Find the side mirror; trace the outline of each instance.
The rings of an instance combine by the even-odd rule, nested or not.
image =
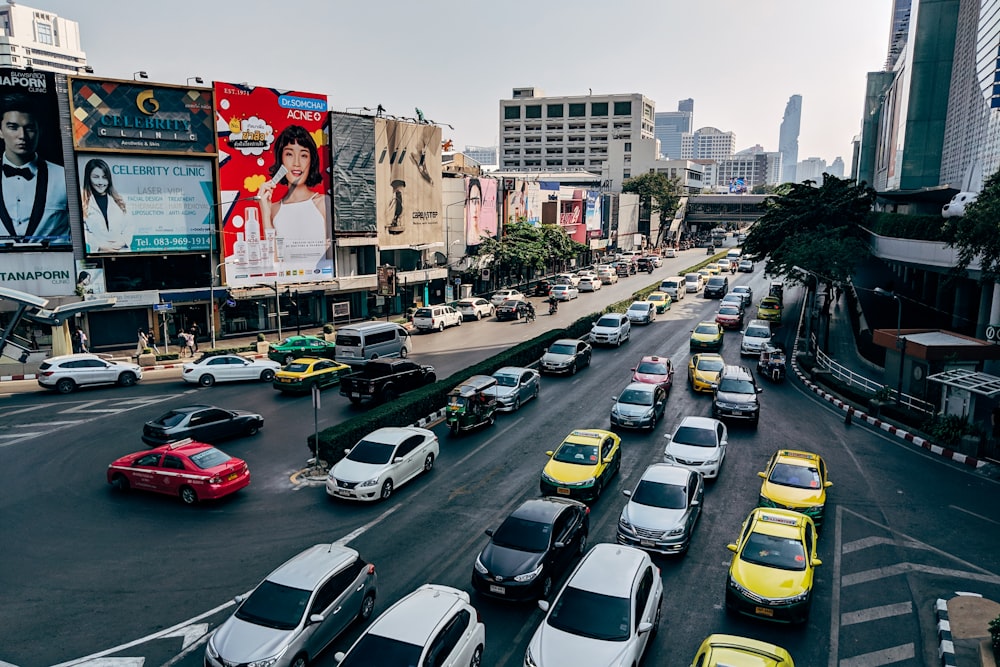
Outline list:
[[[346,656],[345,652],[340,651],[342,652],[336,652],[333,657],[336,664],[340,664]]]
[[[832,486],[833,484],[832,482],[828,481],[827,480],[824,484],[824,488],[828,488]]]
[[[812,567],[817,567],[822,565],[822,560],[821,560],[817,558],[813,558],[811,562]]]
[[[614,456],[612,455],[608,455],[604,460],[605,463],[612,463],[614,460]]]
[[[758,476],[763,479],[766,479],[766,473],[762,471],[761,471],[757,473]]]
[[[398,457],[398,456],[393,459],[393,463],[399,463],[403,461],[405,459],[402,457]]]
[[[325,616],[322,614],[314,614],[309,617],[309,624],[316,624],[321,623],[325,620]]]
[[[664,402],[663,401],[659,401],[656,403],[656,407],[658,408],[663,406],[664,404]]]
[[[548,612],[550,606],[548,601],[546,600],[539,600],[538,603],[539,608],[544,612]]]
[[[488,536],[491,537],[494,535],[494,530],[492,529],[487,529],[483,532]]]
[[[249,596],[245,594],[241,594],[234,597],[233,600],[236,605],[240,604]]]
[[[670,440],[671,442],[672,436],[669,434],[667,434],[662,437],[669,442]]]
[[[349,454],[351,452],[351,448],[346,448],[342,451],[344,451],[345,456]]]
[[[727,544],[727,549],[734,553],[737,551],[737,547],[735,543],[729,543],[731,544]]]
[[[622,494],[627,497],[631,497],[632,495],[632,491],[628,489],[624,489],[626,490],[622,490]]]
[[[653,624],[648,621],[644,621],[638,625],[640,626],[637,631],[641,636],[653,629]]]
[[[761,387],[757,387],[756,390],[757,393],[761,393],[763,392],[763,388]]]
[[[691,501],[690,504],[692,507],[697,506],[701,504],[699,500],[695,499]]]
[[[550,450],[545,452],[546,456],[552,457],[554,453],[552,450]]]

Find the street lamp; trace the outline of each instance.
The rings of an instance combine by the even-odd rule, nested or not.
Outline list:
[[[203,78],[199,76],[194,76],[192,77],[188,77],[186,81],[187,84],[190,84],[192,80],[197,84],[203,84],[204,82]]]
[[[900,336],[901,326],[901,300],[899,295],[893,291],[889,291],[879,287],[875,287],[873,291],[880,296],[893,298],[896,302],[897,306],[897,322],[895,342],[900,354],[899,365],[896,400],[897,405],[901,403],[903,375],[903,370],[905,358],[906,338]]]
[[[134,80],[143,79],[143,80],[148,79],[148,75],[146,71],[138,71],[133,73],[133,76]]]

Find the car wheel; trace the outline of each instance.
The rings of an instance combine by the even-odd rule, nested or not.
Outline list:
[[[443,332],[445,328],[444,322],[442,321],[438,326],[438,330],[439,332]]]
[[[295,355],[291,354],[286,354],[283,360],[283,364],[286,365],[290,363],[295,359]]]
[[[357,405],[361,403],[362,399],[359,397],[355,397],[351,396],[353,397],[349,397],[350,402],[355,405]]]
[[[586,533],[583,533],[580,538],[578,545],[578,555],[583,556],[586,551],[588,537]]]
[[[399,396],[396,391],[390,388],[386,388],[382,393],[382,398],[383,402],[387,403],[393,400]]]
[[[290,667],[307,667],[308,663],[305,655],[299,655],[290,663]]]
[[[480,667],[481,665],[482,655],[483,649],[482,645],[476,646],[476,648],[470,660],[470,667]]]
[[[204,387],[212,387],[215,383],[215,377],[208,373],[202,375],[199,379],[199,384]]]
[[[358,615],[358,619],[365,622],[371,618],[375,606],[376,596],[375,592],[368,592],[365,596],[361,604]]]
[[[551,593],[553,586],[552,576],[546,576],[543,581],[540,592],[540,599],[547,599]]]
[[[570,368],[570,375],[575,375],[577,372],[577,365],[575,361],[574,361]]]
[[[603,489],[603,480],[598,480],[595,484],[594,490],[593,501],[596,502],[601,496]]]
[[[428,454],[424,461],[423,468],[423,473],[428,473],[432,471],[434,463],[434,458],[433,454]]]
[[[615,348],[620,347],[622,343],[622,338],[620,334],[616,339]]]
[[[534,398],[538,398],[540,391],[540,387],[537,383],[534,389],[533,396]]]
[[[136,375],[131,372],[124,372],[119,376],[118,381],[119,386],[126,387],[134,386],[137,381]]]
[[[380,500],[387,500],[391,497],[393,490],[393,484],[391,480],[386,480],[383,484],[381,488],[380,495]]]
[[[515,401],[513,407],[513,411],[516,411],[515,412],[519,410],[521,406],[521,402],[519,396],[514,399],[516,400]]]
[[[247,436],[254,436],[258,434],[260,430],[260,424],[254,423],[247,428],[246,433]]]
[[[408,354],[408,350],[404,345],[400,350],[399,354],[400,358],[404,359],[407,358]]]
[[[196,504],[198,500],[197,495],[193,488],[185,486],[180,489],[179,496],[183,503],[187,505],[192,505]]]
[[[461,317],[460,317],[457,322],[457,326],[461,326],[463,322],[463,318]]]
[[[481,321],[483,317],[482,312],[478,312],[478,310],[476,314],[476,319],[477,321]]]
[[[275,372],[271,369],[267,369],[262,371],[260,376],[260,380],[265,383],[272,382],[275,376]]]
[[[130,484],[126,476],[122,474],[116,474],[112,480],[112,486],[116,491],[123,492],[127,492],[130,488]]]
[[[57,382],[56,387],[57,391],[62,394],[67,394],[75,391],[76,385],[74,381],[68,378],[63,378]]]

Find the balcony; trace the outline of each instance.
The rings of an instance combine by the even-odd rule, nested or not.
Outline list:
[[[881,236],[867,229],[870,236],[870,245],[873,255],[886,260],[921,265],[941,269],[950,269],[958,264],[958,252],[956,248],[948,247],[943,241],[931,241]],[[975,259],[969,264],[970,277],[977,278],[981,267],[979,260]]]

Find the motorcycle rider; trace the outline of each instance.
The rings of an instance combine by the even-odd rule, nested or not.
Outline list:
[[[737,265],[735,261],[730,262],[730,271],[732,275],[735,275],[737,271]]]
[[[552,315],[558,312],[558,300],[551,296],[547,300],[549,304],[549,314]]]
[[[525,321],[528,322],[535,320],[535,311],[533,305],[530,301],[523,301],[523,312]]]

